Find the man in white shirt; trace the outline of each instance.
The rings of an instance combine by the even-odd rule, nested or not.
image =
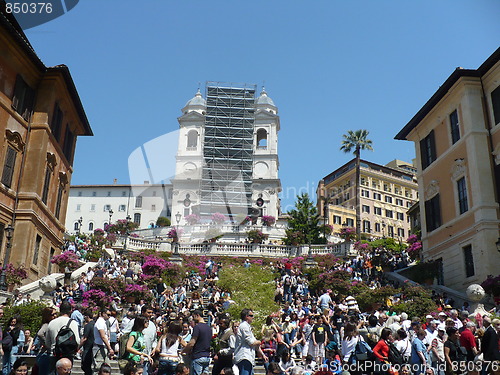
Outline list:
[[[254,315],[252,310],[248,309],[243,309],[240,315],[242,322],[241,322],[236,336],[234,356],[234,362],[238,367],[240,375],[253,375],[253,368],[255,365],[255,351],[258,350],[260,355],[263,357],[265,362],[269,360],[262,352],[260,348],[261,341],[257,340],[253,334],[251,325],[250,325],[253,320]]]
[[[63,301],[60,306],[60,316],[52,320],[48,325],[45,335],[45,343],[47,348],[49,348],[48,352],[50,356],[49,372],[54,374],[55,370],[55,366],[57,359],[54,355],[54,351],[56,342],[56,338],[61,328],[67,325],[70,319],[70,315],[72,310],[71,305],[68,301]],[[73,332],[75,336],[76,342],[80,342],[80,337],[79,332],[78,325],[76,321],[72,320],[69,326]]]
[[[101,309],[99,318],[96,321],[94,328],[94,335],[93,356],[97,370],[101,365],[107,361],[107,357],[111,359],[114,355],[114,351],[110,343],[110,335],[109,326],[106,321],[109,319],[110,313],[109,309]]]

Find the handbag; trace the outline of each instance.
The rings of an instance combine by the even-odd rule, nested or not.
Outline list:
[[[368,343],[358,337],[358,341],[356,344],[354,353],[358,361],[364,361],[369,360],[373,352],[371,348]]]

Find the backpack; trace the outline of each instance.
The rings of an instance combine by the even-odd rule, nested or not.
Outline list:
[[[358,336],[358,341],[355,347],[355,349],[354,353],[358,361],[365,361],[373,358],[373,352],[370,346],[363,340],[361,340]]]
[[[388,343],[389,349],[388,359],[391,364],[396,365],[401,365],[405,362],[402,354],[396,347],[393,343],[386,342]]]
[[[11,352],[13,345],[13,339],[12,335],[8,332],[3,332],[3,337],[1,342],[4,353],[6,353]]]
[[[55,341],[54,356],[57,358],[71,358],[76,354],[79,344],[73,331],[70,327],[70,323],[74,320],[70,318],[67,324],[60,329],[56,337]]]
[[[124,359],[124,357],[127,352],[126,353],[126,348],[130,333],[125,333],[121,335],[119,339],[119,348],[118,359]]]

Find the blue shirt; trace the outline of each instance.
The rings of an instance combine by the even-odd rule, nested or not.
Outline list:
[[[417,337],[418,338],[415,338],[412,344],[412,349],[410,363],[413,364],[422,364],[422,363],[421,359],[417,352],[422,352],[428,363],[429,363],[429,359],[426,347],[422,341]]]

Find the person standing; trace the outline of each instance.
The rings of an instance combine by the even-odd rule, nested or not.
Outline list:
[[[50,362],[48,370],[50,372],[54,372],[56,368],[56,361],[60,358],[55,358],[54,351],[56,343],[56,339],[57,335],[62,327],[67,325],[70,320],[70,316],[72,308],[70,303],[67,301],[63,301],[59,308],[60,312],[60,316],[50,321],[47,327],[47,330],[45,334],[45,342],[48,349],[48,353],[50,353]],[[68,327],[72,330],[76,340],[76,342],[80,342],[80,338],[77,321],[72,320]],[[71,360],[73,358],[68,358]]]
[[[261,341],[257,340],[253,334],[251,324],[254,317],[253,310],[245,308],[240,313],[241,322],[236,337],[234,357],[234,362],[238,367],[240,375],[253,375],[253,368],[255,365],[255,351],[258,350],[260,355],[263,357],[265,362],[269,361],[260,349]]]
[[[233,364],[232,357],[232,350],[230,347],[230,339],[233,335],[233,331],[230,326],[230,322],[228,318],[220,318],[219,321],[219,333],[218,337],[219,345],[219,350],[214,357],[214,363],[212,371],[212,375],[218,375],[222,369],[227,367],[231,368]]]
[[[85,375],[92,375],[94,366],[93,353],[92,349],[94,344],[94,327],[95,323],[93,319],[93,313],[90,311],[86,311],[84,314],[84,320],[83,335],[80,344],[82,348],[81,361],[81,368],[84,372]]]
[[[191,353],[191,375],[199,375],[208,372],[210,361],[210,346],[212,335],[212,331],[209,325],[203,320],[202,313],[199,309],[192,312],[192,318],[196,324],[193,329],[192,338],[183,350],[182,353]]]
[[[494,327],[491,323],[491,318],[487,316],[483,316],[483,324],[486,329],[483,336],[481,340],[481,347],[485,363],[484,362],[485,367],[489,368],[489,372],[493,372],[491,364],[494,361],[500,360],[499,345],[499,339],[498,334]]]
[[[101,309],[99,318],[96,321],[94,327],[94,344],[92,348],[92,353],[96,368],[98,369],[102,364],[106,362],[107,358],[111,359],[114,355],[114,351],[110,343],[110,335],[109,326],[107,322],[109,318],[110,313],[109,309]]]

